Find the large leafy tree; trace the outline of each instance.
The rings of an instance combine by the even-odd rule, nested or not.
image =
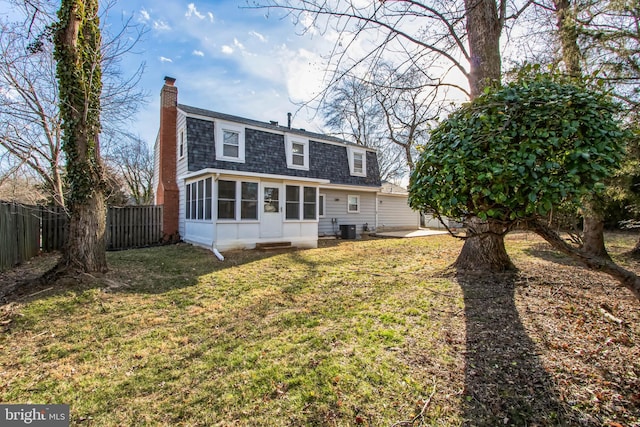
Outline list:
[[[107,269],[105,244],[106,210],[104,194],[105,184],[103,165],[100,154],[100,97],[102,90],[101,59],[101,40],[97,0],[63,0],[58,13],[59,20],[54,35],[54,54],[56,61],[63,135],[63,148],[66,158],[66,168],[69,187],[68,207],[70,211],[68,239],[60,266],[63,274],[75,271],[88,272],[101,272]]]
[[[439,214],[465,221],[469,228],[467,238],[475,238],[487,249],[481,253],[473,252],[465,244],[454,266],[464,269],[472,263],[475,270],[502,271],[514,268],[504,246],[504,236],[516,227],[531,228],[564,251],[572,248],[560,246],[540,220],[557,205],[578,201],[584,194],[605,189],[602,181],[613,173],[622,158],[624,141],[627,136],[616,116],[618,110],[605,94],[588,86],[556,81],[550,77],[540,75],[534,78],[524,78],[494,91],[489,90],[461,108],[434,130],[412,174],[410,190],[410,204],[417,209],[429,209]],[[640,280],[629,272],[624,273],[612,263],[574,251],[575,256],[617,275],[640,298]]]

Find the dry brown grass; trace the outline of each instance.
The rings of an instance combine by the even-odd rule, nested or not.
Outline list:
[[[391,426],[405,420],[417,425],[537,425],[640,426],[640,317],[638,301],[608,277],[577,267],[531,234],[508,235],[507,247],[520,273],[496,277],[474,276],[456,277],[443,273],[459,252],[460,242],[444,235],[415,239],[380,239],[324,242],[315,250],[273,253],[242,251],[226,253],[222,263],[206,251],[185,245],[111,253],[109,274],[68,284],[64,289],[24,289],[0,309],[0,402],[70,403],[73,425],[269,426],[350,425]],[[633,246],[635,235],[608,235],[609,251],[629,268],[640,271],[638,264],[619,255]],[[6,283],[21,275],[16,271],[2,276]]]

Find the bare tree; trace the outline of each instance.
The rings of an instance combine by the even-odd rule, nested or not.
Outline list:
[[[25,27],[17,23],[12,24],[2,23],[0,35],[0,85],[5,89],[0,92],[0,120],[7,125],[0,128],[0,145],[11,156],[37,173],[50,192],[52,202],[60,206],[65,206],[64,195],[61,137],[61,122],[57,107],[58,96],[52,48],[51,43],[43,43],[36,48],[32,43],[33,38],[24,29]]]
[[[408,64],[418,69],[429,70],[430,75],[436,76],[438,84],[449,86],[472,98],[482,93],[486,87],[501,82],[501,63],[500,38],[507,23],[521,14],[534,1],[480,0],[434,0],[427,2],[408,0],[369,2],[365,5],[355,0],[266,0],[263,4],[254,7],[285,11],[305,31],[333,32],[332,37],[337,40],[330,55],[327,82],[329,87],[346,74],[356,74],[366,80],[382,62],[390,62],[399,67]],[[460,270],[477,270],[500,271],[512,267],[504,246],[504,235],[509,231],[499,222],[469,216],[465,221],[468,233],[456,265]],[[368,47],[364,49],[354,49],[363,41]],[[319,96],[326,96],[326,91]]]
[[[153,156],[147,145],[141,140],[137,138],[132,138],[120,142],[111,152],[109,155],[105,156],[105,160],[121,179],[125,187],[130,198],[129,202],[138,205],[153,204]]]
[[[423,144],[427,139],[433,123],[439,119],[443,110],[442,97],[438,95],[442,87],[437,81],[428,77],[424,71],[413,68],[404,71],[400,71],[388,65],[381,68],[376,80],[376,97],[383,115],[389,140],[401,149],[404,154],[404,161],[410,173],[413,171],[417,145]]]
[[[60,206],[65,206],[64,159],[62,144],[61,120],[58,107],[59,97],[55,73],[55,62],[53,58],[52,32],[55,15],[49,2],[26,2],[14,1],[14,5],[23,13],[22,20],[15,22],[0,22],[0,88],[0,120],[8,126],[0,128],[0,154],[7,156],[36,173],[48,191],[51,202]],[[101,112],[102,132],[111,136],[110,140],[118,141],[128,135],[127,125],[145,100],[146,94],[136,88],[143,69],[143,64],[133,75],[125,76],[121,73],[119,65],[124,55],[130,52],[145,31],[127,18],[117,34],[107,33],[106,41],[102,45],[103,56],[101,60],[104,89],[101,96],[102,108]]]
[[[351,76],[343,79],[329,89],[330,93],[326,97],[321,109],[325,119],[325,126],[338,136],[348,141],[378,150],[378,161],[382,180],[395,180],[405,175],[406,169],[403,164],[402,152],[392,145],[390,145],[385,132],[386,128],[383,119],[381,108],[375,97],[373,85]]]

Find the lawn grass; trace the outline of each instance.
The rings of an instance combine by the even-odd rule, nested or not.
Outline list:
[[[389,425],[416,417],[414,425],[474,425],[468,403],[477,398],[470,391],[470,360],[465,305],[467,290],[456,278],[440,274],[455,258],[462,243],[446,235],[426,238],[323,242],[319,249],[284,252],[239,251],[226,253],[222,263],[209,252],[186,244],[109,253],[110,272],[104,276],[25,297],[2,307],[3,332],[0,336],[0,402],[70,403],[73,425],[108,426],[312,426]],[[541,242],[525,234],[507,239],[508,248],[518,266],[549,262],[539,256]],[[544,354],[546,333],[522,312],[524,326]],[[623,405],[624,413],[600,412],[602,420],[640,421],[639,415]],[[562,401],[590,415],[584,420],[599,419],[592,402],[570,403],[571,395]],[[632,343],[624,357],[637,353],[637,328],[627,331]],[[516,284],[516,306],[526,299],[527,288]],[[638,361],[628,360],[629,376],[640,373]],[[619,243],[621,249],[633,245],[632,240]],[[553,414],[542,414],[541,420],[553,420]],[[504,424],[517,425],[515,417]],[[627,313],[633,321],[638,314]]]

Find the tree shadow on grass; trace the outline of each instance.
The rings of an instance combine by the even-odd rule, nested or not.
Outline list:
[[[561,253],[555,250],[547,243],[539,243],[532,246],[523,250],[525,254],[557,264],[569,266],[579,266],[582,265],[568,256]]]
[[[457,279],[463,291],[464,297],[466,324],[465,391],[463,399],[465,426],[530,426],[575,425],[570,412],[560,401],[557,391],[550,376],[543,367],[534,343],[528,336],[521,321],[514,301],[515,273],[490,277],[477,275],[458,275]]]

